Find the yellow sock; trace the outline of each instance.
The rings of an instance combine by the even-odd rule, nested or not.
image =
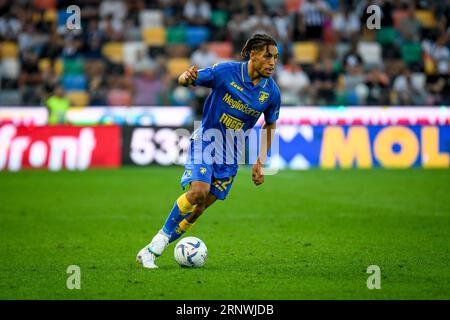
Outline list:
[[[180,213],[181,216],[185,216],[187,214],[191,212],[195,209],[196,205],[192,205],[188,200],[185,192],[184,194],[180,196],[177,200],[177,205],[179,209]]]

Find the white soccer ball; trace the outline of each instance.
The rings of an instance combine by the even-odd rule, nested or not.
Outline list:
[[[208,255],[207,247],[203,241],[198,238],[194,237],[185,237],[178,242],[175,247],[174,251],[174,255],[175,259],[180,266],[185,267],[202,267],[205,263],[207,259]]]

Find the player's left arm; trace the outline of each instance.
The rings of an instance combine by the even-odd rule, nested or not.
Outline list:
[[[273,98],[272,102],[270,106],[264,113],[265,122],[262,129],[261,136],[261,144],[258,158],[256,162],[252,168],[252,180],[255,185],[261,185],[264,181],[264,172],[263,168],[267,157],[268,152],[272,144],[275,135],[276,125],[277,119],[279,118],[279,114],[281,103],[281,99],[279,91],[277,90]]]
[[[262,128],[261,139],[261,144],[258,158],[252,168],[252,180],[255,185],[261,185],[264,181],[264,172],[263,168],[267,157],[268,152],[270,148],[275,134],[276,126],[276,121],[272,123],[264,123]]]

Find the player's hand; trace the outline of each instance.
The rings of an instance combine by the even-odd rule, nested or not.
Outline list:
[[[188,70],[183,73],[180,78],[180,84],[185,86],[190,85],[197,79],[198,75],[198,70],[196,66],[191,66]]]
[[[261,185],[264,181],[264,176],[263,167],[262,163],[258,159],[252,168],[252,180],[255,185]]]

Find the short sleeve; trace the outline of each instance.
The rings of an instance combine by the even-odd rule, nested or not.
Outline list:
[[[264,112],[264,116],[266,124],[271,124],[275,122],[279,118],[279,114],[281,103],[281,99],[279,91],[277,90],[275,95],[274,96],[270,105]]]
[[[198,70],[198,77],[193,83],[193,85],[198,86],[202,86],[210,88],[215,88],[221,85],[223,79],[223,75],[230,71],[232,64],[224,62],[225,63],[217,63],[209,67],[202,69]]]
[[[196,86],[203,86],[207,87],[212,88],[215,86],[215,75],[213,69],[213,67],[206,67],[208,68],[201,69],[198,71],[198,75],[197,79],[192,83]]]

